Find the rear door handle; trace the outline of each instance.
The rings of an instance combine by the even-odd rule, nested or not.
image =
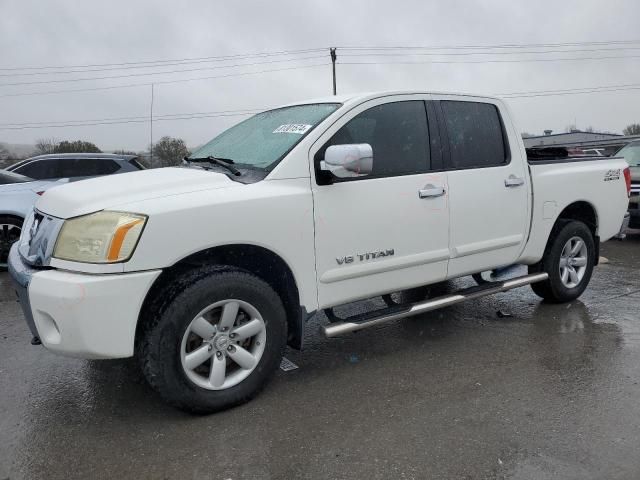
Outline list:
[[[433,185],[429,184],[423,188],[418,191],[420,199],[426,198],[430,198],[443,196],[445,193],[444,187],[437,187]]]
[[[518,187],[523,185],[524,183],[524,179],[513,175],[511,175],[503,182],[505,183],[505,187]]]

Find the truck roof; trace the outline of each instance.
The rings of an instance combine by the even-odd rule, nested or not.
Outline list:
[[[361,103],[365,101],[386,96],[397,95],[415,95],[420,94],[425,95],[448,95],[464,97],[484,98],[487,99],[498,100],[497,97],[488,95],[459,92],[433,91],[407,90],[390,91],[358,92],[337,95],[333,96],[326,96],[288,103],[280,106],[278,108],[303,104],[320,103]]]

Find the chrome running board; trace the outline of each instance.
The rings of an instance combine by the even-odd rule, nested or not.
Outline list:
[[[353,332],[377,325],[435,310],[460,303],[464,301],[471,300],[490,295],[503,292],[549,279],[547,273],[537,273],[514,278],[501,282],[490,283],[481,286],[468,288],[455,293],[412,304],[400,309],[392,307],[388,309],[380,310],[331,323],[323,328],[325,335],[330,338],[338,336],[349,332]]]

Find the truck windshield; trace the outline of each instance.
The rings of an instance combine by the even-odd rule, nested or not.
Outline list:
[[[633,143],[627,145],[617,152],[616,156],[624,157],[625,161],[631,166],[636,167],[640,166],[640,143]]]
[[[333,103],[321,103],[285,107],[260,113],[228,129],[190,155],[189,159],[198,159],[212,157],[230,160],[238,167],[247,166],[270,170],[307,134],[317,125],[338,108],[341,104]]]

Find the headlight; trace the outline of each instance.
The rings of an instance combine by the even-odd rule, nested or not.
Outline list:
[[[144,215],[112,211],[103,211],[64,221],[54,249],[53,257],[58,259],[89,263],[114,263],[128,260],[133,253],[147,219]]]

